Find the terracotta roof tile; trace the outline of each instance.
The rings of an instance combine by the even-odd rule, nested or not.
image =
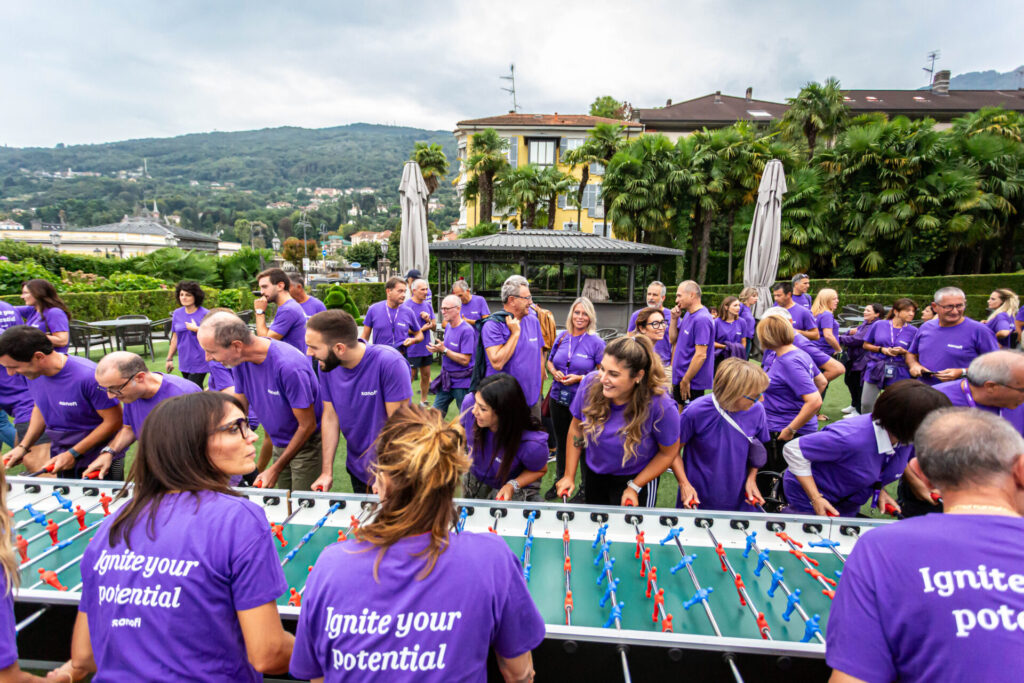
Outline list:
[[[563,127],[586,127],[591,128],[600,123],[618,124],[632,128],[642,127],[640,123],[587,115],[535,114],[512,113],[502,115],[459,121],[457,127],[478,126],[531,127],[540,126]]]

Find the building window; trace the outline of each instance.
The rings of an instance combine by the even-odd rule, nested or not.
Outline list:
[[[517,168],[518,164],[518,136],[512,136],[507,139],[508,143],[508,148],[506,151],[506,156],[509,163],[512,168]]]
[[[563,153],[576,149],[582,146],[584,142],[584,138],[564,138],[564,144]]]
[[[605,173],[605,165],[595,162],[590,164],[590,175],[603,176]]]
[[[572,221],[567,222],[563,222],[562,227],[563,231],[576,231],[576,232],[580,231],[580,225]]]
[[[554,165],[556,140],[529,140],[529,163],[542,167]]]
[[[608,237],[606,224],[607,223],[601,223],[593,223],[593,234],[599,236]]]

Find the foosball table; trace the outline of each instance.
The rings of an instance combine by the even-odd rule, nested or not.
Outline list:
[[[533,654],[539,680],[555,674],[566,680],[656,679],[695,674],[705,681],[827,680],[824,656],[830,604],[846,558],[860,534],[886,522],[879,520],[665,509],[505,502],[457,499],[457,533],[497,533],[518,556],[531,593],[547,625],[546,640]],[[10,477],[8,497],[23,582],[16,594],[18,644],[23,663],[61,663],[69,654],[71,630],[81,589],[79,564],[85,548],[104,516],[115,512],[125,499],[115,499],[123,483]],[[262,507],[290,589],[277,600],[286,627],[294,631],[308,572],[324,547],[347,537],[373,517],[374,496],[241,488],[240,492]]]

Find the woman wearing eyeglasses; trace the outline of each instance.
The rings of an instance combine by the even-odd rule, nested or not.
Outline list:
[[[562,477],[565,467],[566,439],[572,418],[570,407],[583,378],[601,362],[606,343],[596,334],[596,312],[590,300],[585,297],[579,297],[573,303],[566,321],[566,330],[555,341],[545,366],[553,378],[549,392],[550,399],[549,404],[556,442],[556,481]],[[545,499],[552,500],[557,495],[553,485],[545,494]]]
[[[759,367],[739,358],[727,358],[717,369],[712,392],[691,402],[684,410],[680,419],[680,435],[681,453],[674,461],[672,469],[679,483],[678,507],[700,504],[702,508],[716,510],[753,511],[757,510],[747,501],[764,502],[756,483],[757,470],[766,462],[766,451],[763,445],[769,438],[766,416],[763,403],[763,393],[769,384],[768,375]]]
[[[288,588],[261,508],[228,488],[228,478],[253,470],[256,438],[238,401],[221,392],[204,392],[167,399],[154,409],[144,424],[130,478],[134,488],[117,511],[99,526],[81,561],[82,595],[72,641],[72,663],[76,679],[96,670],[96,681],[152,680],[259,681],[262,673],[286,673],[294,639],[283,630],[275,602]]]
[[[668,320],[664,308],[650,307],[641,310],[637,316],[635,324],[636,330],[651,341],[654,346],[655,351],[667,372],[671,366],[672,346],[665,343],[668,325]]]
[[[740,318],[741,304],[738,298],[731,296],[727,296],[718,308],[718,317],[714,320],[715,338],[714,342],[716,369],[718,363],[727,358],[733,357],[746,359],[747,355],[746,346],[746,333],[747,323]]]

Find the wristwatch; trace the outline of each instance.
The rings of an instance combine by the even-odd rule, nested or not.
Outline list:
[[[254,309],[255,314],[258,315],[264,315],[265,311],[265,310],[258,309]]]
[[[626,482],[627,486],[636,493],[639,494],[641,491],[641,487],[633,482],[632,478]]]
[[[113,457],[117,457],[117,452],[109,446],[105,446],[102,450],[101,448],[100,454],[106,453],[110,453]]]
[[[508,485],[512,486],[514,494],[520,492],[520,485],[516,479],[512,479],[507,482]]]
[[[67,452],[71,454],[75,460],[81,459],[82,455],[82,454],[78,452],[75,448],[71,447],[67,449]]]

